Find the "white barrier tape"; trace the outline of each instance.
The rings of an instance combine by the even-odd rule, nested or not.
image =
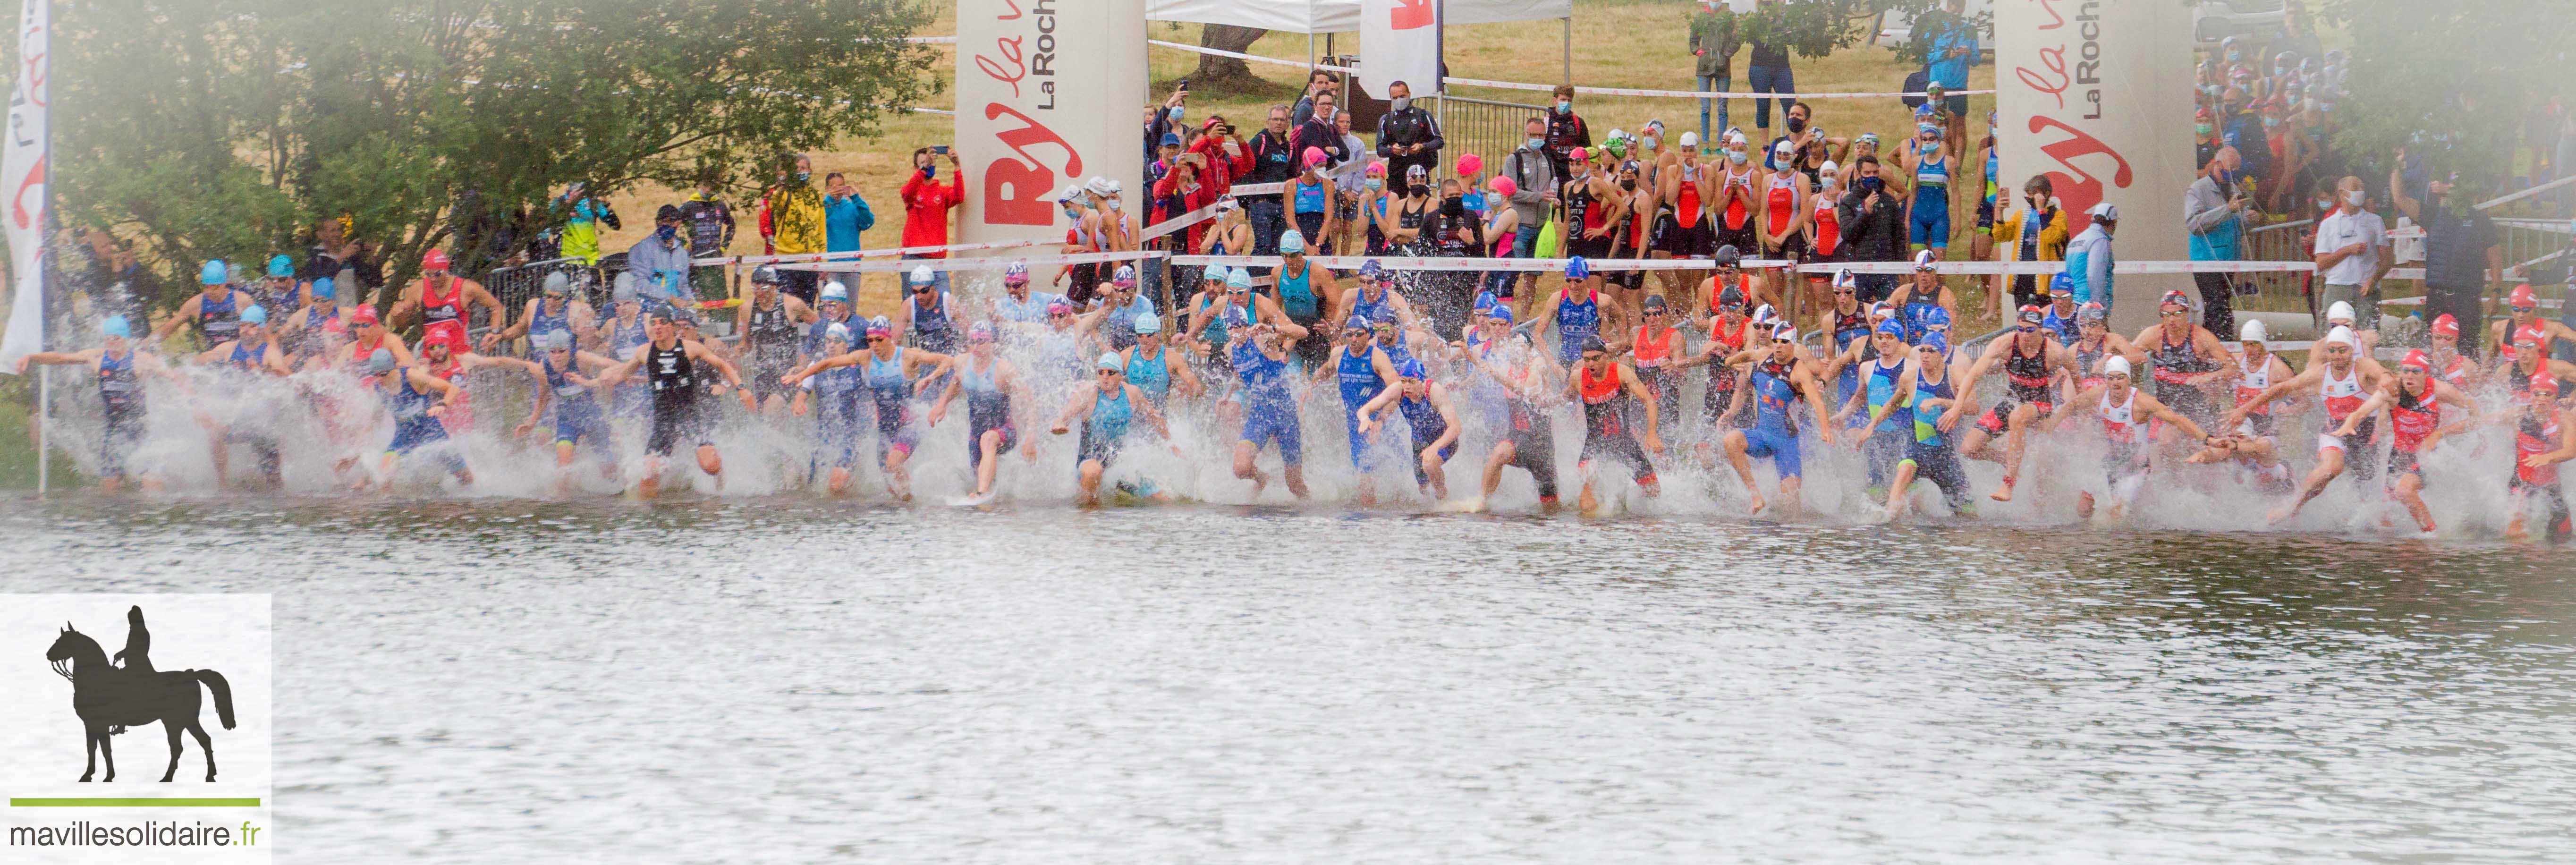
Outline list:
[[[2569,185],[2576,182],[2576,174],[2553,181],[2492,199],[2475,205],[2475,209],[2484,210]]]
[[[861,258],[1024,247],[1058,244],[1053,240],[1016,240],[833,252],[746,256],[718,256],[692,259],[692,265],[716,265],[771,264],[843,260]]]
[[[2165,274],[2210,272],[2233,273],[2256,272],[2302,272],[2315,270],[2313,262],[2243,261],[2127,261],[2114,263],[2115,274]],[[1968,261],[1935,262],[1935,273],[1960,275],[2053,275],[2063,270],[2063,262],[2049,261],[2021,262]],[[1816,263],[1802,265],[1797,268],[1802,273],[1830,273],[1845,271],[1861,274],[1911,274],[1916,268],[1911,262],[1879,262]]]
[[[1219,201],[1164,221],[1145,227],[1139,239],[1149,241],[1183,229],[1215,215],[1218,206],[1223,200],[1222,196]],[[1267,184],[1235,185],[1230,187],[1226,197],[1246,195],[1276,194],[1284,191],[1285,183],[1271,183]]]
[[[2563,234],[2576,233],[2576,225],[2567,220],[2551,219],[2495,219],[2494,224],[2500,227],[2517,228]]]
[[[1373,260],[1390,271],[1485,272],[1561,272],[1569,259],[1555,258],[1398,257],[1391,256],[1311,256],[1306,259],[1312,264],[1337,270],[1354,270]],[[1684,271],[1713,269],[1713,263],[1704,259],[1586,259],[1592,271]],[[1174,255],[1169,263],[1182,266],[1224,265],[1240,267],[1279,267],[1283,260],[1277,256],[1232,256]],[[1740,266],[1746,269],[1784,268],[1793,263],[1785,260],[1745,259]]]
[[[1778,98],[1782,99],[1879,98],[1928,95],[1920,92],[1806,93],[1762,93],[1723,91],[1691,91],[1577,86],[1575,92],[1593,95],[1703,99],[1737,99]],[[1149,44],[1184,51],[1276,65],[1341,72],[1358,72],[1358,68],[1261,56],[1159,40],[1149,40]],[[1555,85],[1450,77],[1444,77],[1444,84],[1545,92],[1553,92]],[[1949,91],[1943,95],[1982,95],[1995,93],[1993,89]]]
[[[915,37],[907,37],[904,41],[914,44],[954,44],[958,41],[956,36],[929,36],[925,37],[917,36]]]
[[[1723,91],[1694,91],[1578,86],[1574,90],[1580,94],[1595,95],[1664,98],[1711,99],[1750,99],[1779,98],[1792,99],[1928,97],[1927,93],[1917,92],[1784,93],[1766,93]],[[1544,92],[1553,92],[1555,85],[1448,77],[1443,82],[1452,85]],[[1947,91],[1943,96],[1991,95],[1994,89]]]
[[[1148,250],[1087,253],[1030,257],[1021,259],[983,258],[959,259],[917,259],[855,262],[843,261],[810,262],[778,265],[782,270],[805,270],[834,273],[908,272],[917,268],[926,267],[935,272],[1004,269],[1015,263],[1036,267],[1139,260],[1164,257],[1168,253]]]

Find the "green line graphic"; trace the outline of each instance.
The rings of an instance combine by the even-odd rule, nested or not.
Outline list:
[[[258,798],[198,798],[176,797],[154,798],[13,798],[9,800],[10,807],[172,807],[253,808],[260,807],[262,800]]]

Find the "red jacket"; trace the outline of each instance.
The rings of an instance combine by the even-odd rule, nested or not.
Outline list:
[[[1230,187],[1234,179],[1250,173],[1254,166],[1250,146],[1241,147],[1239,154],[1228,156],[1222,145],[1225,140],[1211,134],[1201,138],[1192,145],[1190,152],[1204,154],[1211,177],[1203,178],[1203,183],[1221,191]]]
[[[1185,193],[1180,192],[1183,175],[1195,173],[1195,169],[1185,166],[1169,173],[1153,187],[1152,194],[1157,202],[1166,204],[1157,208],[1153,221],[1159,223],[1213,204],[1218,198],[1219,186],[1202,182],[1196,190]],[[1202,220],[1182,230],[1187,252],[1194,255],[1210,221]],[[1171,212],[1168,204],[1175,195],[1179,196],[1180,212]]]
[[[949,243],[948,210],[961,205],[964,179],[962,169],[954,171],[951,182],[943,183],[925,179],[919,171],[913,172],[901,189],[901,197],[906,207],[906,219],[902,234],[902,245],[907,247],[944,245]],[[945,251],[920,255],[926,258],[945,258]]]

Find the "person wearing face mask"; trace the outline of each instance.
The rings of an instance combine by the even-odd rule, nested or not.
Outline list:
[[[1929,249],[1945,259],[1950,233],[1949,189],[1952,176],[1952,163],[1939,126],[1918,111],[1917,135],[1911,140],[1908,153],[1900,154],[1900,163],[1914,180],[1915,192],[1907,225],[1908,243],[1916,251]]]
[[[1079,255],[1106,251],[1099,219],[1088,205],[1084,186],[1078,184],[1064,188],[1055,198],[1056,207],[1067,228],[1064,242],[1059,251],[1063,256]],[[1101,263],[1085,262],[1068,265],[1059,270],[1055,281],[1065,283],[1065,295],[1078,311],[1086,309],[1100,281]]]
[[[2218,149],[2224,146],[2215,124],[2215,115],[2209,104],[2204,104],[2195,110],[2194,144],[2196,165],[2205,167],[2215,154]]]
[[[945,155],[947,182],[938,180],[943,169],[934,160],[940,156],[926,147],[917,149],[913,155],[914,172],[907,178],[900,191],[907,215],[902,234],[902,246],[942,246],[949,243],[949,213],[964,202],[963,191],[967,184],[958,155],[952,147]],[[791,284],[790,294],[811,302],[815,284],[813,271],[803,271],[807,276],[800,294]],[[927,253],[905,254],[903,258],[945,259],[945,250]],[[938,270],[935,283],[943,293],[949,289],[949,274]]]
[[[1648,258],[1652,229],[1659,209],[1651,187],[1643,184],[1644,164],[1634,159],[1620,161],[1615,178],[1626,203],[1620,208],[1610,258],[1631,260]],[[1645,272],[1641,270],[1613,271],[1606,281],[1615,289],[1614,296],[1635,318],[1642,315],[1642,304],[1646,295],[1644,289]]]
[[[1842,236],[1844,261],[1902,261],[1905,254],[1905,226],[1903,201],[1892,194],[1877,156],[1865,154],[1856,158],[1849,190],[1845,192],[1836,214]],[[1895,289],[1894,274],[1856,274],[1857,299],[1864,304],[1885,300]]]
[[[1569,164],[1572,152],[1578,149],[1592,149],[1594,144],[1586,122],[1573,111],[1574,88],[1570,85],[1559,85],[1555,88],[1549,110],[1545,115],[1546,120],[1544,136],[1547,154],[1561,177],[1571,170]]]
[[[1964,0],[1945,0],[1939,13],[1927,15],[1917,25],[1916,32],[1929,38],[1925,69],[1927,82],[1954,94],[1968,88],[1970,68],[1981,55],[1978,29],[1973,21],[1966,17]],[[1953,153],[1962,152],[1966,143],[1968,100],[1965,95],[1944,96],[1948,117],[1945,140]]]
[[[2365,195],[2360,178],[2347,176],[2337,183],[2338,208],[2318,221],[2312,253],[2322,286],[2314,298],[2319,307],[2331,308],[2340,303],[2350,304],[2354,312],[2354,330],[2360,335],[2376,331],[2379,319],[2377,287],[2394,262],[2387,230],[2381,216],[2365,209]]]
[[[1404,196],[1400,189],[1388,188],[1385,176],[1385,162],[1374,162],[1368,168],[1359,193],[1356,210],[1362,227],[1363,249],[1366,255],[1387,255],[1394,226],[1392,219],[1394,208]]]
[[[1568,237],[1566,256],[1597,260],[1607,258],[1614,242],[1611,235],[1616,215],[1626,199],[1608,173],[1596,170],[1586,149],[1578,148],[1568,154],[1568,175],[1560,194],[1564,209],[1563,223]],[[1592,285],[1597,289],[1601,283],[1596,276]]]
[[[1502,160],[1499,176],[1513,181],[1516,188],[1510,199],[1511,208],[1516,211],[1518,224],[1524,229],[1515,235],[1509,258],[1528,258],[1533,256],[1537,238],[1559,198],[1560,175],[1545,150],[1545,118],[1533,115],[1523,125],[1523,143]],[[1510,278],[1515,283],[1535,284],[1536,273]],[[1501,296],[1532,297],[1535,292],[1496,291]]]
[[[2399,211],[2424,227],[2426,305],[2422,313],[2429,316],[2448,314],[2463,322],[2485,321],[2483,302],[2486,287],[2501,276],[2504,266],[2501,235],[2485,212],[2471,206],[2477,199],[2459,188],[2457,175],[2427,181],[2428,201],[2410,196],[2399,182],[2398,170],[2391,169],[2391,197]],[[2473,357],[2480,356],[2479,338],[2486,329],[2464,330],[2460,352]],[[2407,152],[2403,148],[2396,152],[2396,165],[2407,164]]]
[[[1717,171],[1700,160],[1698,134],[1685,131],[1668,167],[1658,173],[1658,184],[1653,192],[1659,210],[1650,234],[1651,259],[1708,258],[1717,248],[1715,221],[1709,214],[1709,204],[1718,201]],[[1667,296],[1678,296],[1685,285],[1696,284],[1699,274],[1666,270],[1657,272]]]
[[[1438,211],[1438,202],[1432,196],[1433,189],[1429,184],[1429,167],[1417,164],[1407,168],[1404,196],[1396,205],[1392,225],[1387,233],[1388,249],[1392,254],[1409,256],[1424,255],[1423,231],[1426,221]]]
[[[2191,261],[2239,261],[2245,221],[2252,210],[2236,169],[2241,165],[2239,152],[2234,148],[2221,148],[2201,176],[2186,189],[2183,211],[2184,225],[2188,235],[2188,254]],[[2203,302],[2203,326],[2215,333],[2237,332],[2232,310],[2233,284],[2228,273],[2201,272],[2192,275]]]
[[[1398,80],[1385,86],[1390,109],[1379,121],[1376,153],[1389,162],[1389,177],[1404,177],[1417,164],[1427,171],[1437,167],[1444,142],[1437,120],[1427,110],[1412,104],[1409,85]]]
[[[2261,120],[2246,89],[2231,85],[2222,94],[2219,115],[2219,129],[2223,146],[2236,148],[2240,154],[2240,170],[2253,177],[2269,177],[2272,152]]]
[[[1995,240],[2004,250],[2003,260],[2013,262],[2062,260],[2071,235],[2068,216],[2053,197],[2053,185],[2047,175],[2034,175],[2026,182],[2014,207],[1999,217],[1995,226]],[[1998,279],[2008,280],[2013,307],[2043,304],[2050,300],[2047,277],[2033,274],[2016,274]]]
[[[824,193],[815,185],[810,156],[794,153],[782,159],[780,176],[764,196],[770,216],[771,240],[778,255],[795,255],[826,252],[828,247]],[[809,303],[814,295],[816,271],[789,271],[783,291]]]
[[[1320,254],[1332,254],[1331,240],[1341,232],[1338,221],[1334,216],[1333,202],[1338,196],[1334,182],[1324,174],[1330,156],[1320,149],[1308,147],[1301,156],[1301,172],[1289,181],[1288,194],[1294,227],[1305,237],[1313,239]]]
[[[1725,162],[1716,180],[1717,198],[1712,207],[1718,214],[1714,240],[1715,246],[1733,246],[1740,250],[1759,250],[1755,215],[1760,206],[1758,190],[1759,167],[1753,163],[1746,136],[1738,131],[1729,133],[1724,142]]]
[[[565,216],[560,251],[563,257],[582,259],[586,265],[596,266],[601,256],[598,240],[600,224],[612,230],[623,228],[620,219],[605,198],[591,195],[585,183],[576,180],[554,202],[555,211]]]
[[[1333,240],[1333,249],[1344,250],[1352,248],[1349,235],[1359,226],[1361,193],[1368,185],[1372,170],[1383,177],[1383,165],[1352,130],[1353,116],[1347,109],[1335,111],[1333,125],[1343,142],[1345,160],[1326,169],[1336,191],[1335,217],[1340,227]]]
[[[1765,258],[1800,260],[1806,251],[1808,177],[1796,168],[1791,142],[1783,141],[1775,150],[1776,161],[1781,167],[1767,172],[1762,185],[1763,202],[1760,235]],[[1791,273],[1785,269],[1772,269],[1763,274],[1773,297],[1784,298],[1789,296]],[[1819,309],[1825,305],[1821,292],[1810,295],[1806,308]]]

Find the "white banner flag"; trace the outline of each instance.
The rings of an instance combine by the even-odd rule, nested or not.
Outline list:
[[[1386,98],[1386,87],[1393,82],[1405,82],[1414,96],[1424,96],[1438,91],[1440,21],[1438,0],[1362,0],[1361,33],[1361,86],[1370,96]]]
[[[965,183],[957,242],[1061,241],[1068,227],[1056,202],[1059,191],[1097,176],[1120,182],[1126,212],[1143,213],[1151,192],[1144,188],[1136,112],[1147,103],[1144,0],[1111,0],[1082,4],[1018,0],[959,0],[954,148],[964,177],[954,177],[947,159],[938,159],[932,183]]]
[[[10,97],[6,147],[0,154],[0,180],[7,192],[6,230],[13,267],[11,286],[14,293],[5,335],[0,341],[0,371],[14,370],[18,359],[44,348],[45,310],[42,256],[45,249],[49,198],[47,188],[49,35],[48,0],[22,0],[18,79]]]

